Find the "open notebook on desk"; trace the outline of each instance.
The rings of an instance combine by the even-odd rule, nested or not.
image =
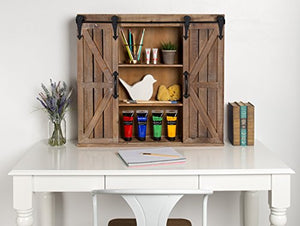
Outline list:
[[[147,165],[164,164],[181,162],[185,162],[186,158],[172,148],[170,147],[166,147],[164,148],[146,148],[131,150],[119,150],[118,153],[122,160],[129,166],[140,166]]]

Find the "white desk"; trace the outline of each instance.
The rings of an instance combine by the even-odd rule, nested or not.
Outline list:
[[[246,213],[245,220],[245,226],[253,226],[255,221],[251,214],[251,209],[257,208],[251,205],[251,197],[255,191],[269,191],[269,203],[271,211],[270,220],[272,226],[284,226],[287,220],[286,213],[287,209],[290,205],[290,175],[295,172],[287,166],[259,142],[253,147],[234,147],[227,143],[224,147],[176,147],[175,149],[187,158],[187,162],[182,164],[175,164],[163,166],[159,166],[128,168],[116,154],[117,148],[77,148],[71,141],[63,148],[51,148],[43,141],[33,146],[11,171],[9,175],[13,176],[13,205],[17,212],[17,226],[31,226],[33,221],[32,198],[34,192],[45,192],[47,201],[47,195],[51,195],[51,192],[88,192],[98,189],[135,189],[162,190],[166,189],[183,190],[239,191],[246,191],[245,209]],[[51,221],[49,217],[44,224],[51,225]]]

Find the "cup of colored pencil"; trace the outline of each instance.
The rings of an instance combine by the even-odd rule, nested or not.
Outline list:
[[[131,30],[130,28],[128,31],[128,42],[127,40],[124,32],[122,28],[120,31],[121,33],[121,37],[127,53],[129,58],[128,62],[133,64],[140,63],[141,61],[141,54],[142,50],[143,42],[144,37],[145,29],[143,29],[140,39],[139,43],[136,43],[135,35]]]

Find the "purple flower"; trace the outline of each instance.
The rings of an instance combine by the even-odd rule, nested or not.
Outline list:
[[[38,96],[37,99],[42,105],[48,113],[49,114],[49,118],[53,121],[60,121],[64,116],[69,106],[70,102],[70,97],[72,92],[72,88],[69,92],[66,84],[64,81],[63,83],[59,82],[58,83],[54,82],[50,78],[50,83],[51,91],[48,90],[44,84],[41,85],[43,90],[43,92],[39,93],[40,99]]]
[[[44,106],[44,108],[48,109],[48,108],[42,100],[40,100],[37,96],[37,100]]]

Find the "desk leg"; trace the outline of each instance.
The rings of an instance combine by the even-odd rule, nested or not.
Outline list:
[[[32,198],[32,177],[30,176],[14,176],[13,179],[13,206],[17,213],[17,226],[32,226],[33,224],[33,219]]]
[[[290,205],[290,175],[273,175],[272,178],[271,191],[269,191],[269,204],[271,212],[270,215],[270,220],[271,226],[282,226],[286,225],[287,221],[287,217],[286,215],[287,209]]]
[[[243,193],[244,203],[244,226],[249,226],[258,225],[259,215],[259,199],[258,194],[260,194],[256,191],[246,191]]]
[[[55,198],[54,193],[48,192],[44,192],[40,194],[39,193],[40,207],[40,212],[41,226],[55,226],[54,220],[55,218],[54,212],[55,212],[54,206]]]
[[[137,226],[166,226],[169,215],[171,211],[175,205],[180,199],[184,195],[122,195],[133,211],[135,215],[137,222]]]

